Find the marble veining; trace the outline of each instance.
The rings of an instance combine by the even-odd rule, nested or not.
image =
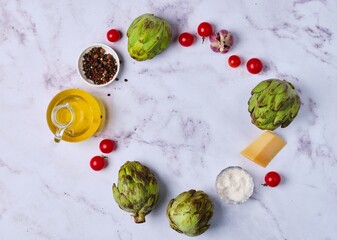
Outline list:
[[[197,239],[334,240],[337,235],[337,176],[337,148],[336,105],[337,74],[336,21],[337,2],[325,0],[255,1],[233,1],[141,0],[136,3],[129,1],[103,0],[98,2],[1,0],[0,9],[0,125],[0,239],[68,240],[87,239],[187,239],[170,228],[165,213],[168,200],[189,189],[205,190],[216,206],[210,229]],[[239,152],[262,132],[250,123],[247,105],[251,89],[262,80],[271,78],[285,79],[293,83],[301,98],[301,108],[297,117],[289,127],[274,131],[286,140],[287,145],[265,170],[242,157]],[[63,142],[55,145],[45,119],[47,104],[59,92],[70,87],[86,90],[102,100],[107,109],[107,122],[104,129],[88,140],[74,144]],[[130,214],[119,209],[112,196],[111,187],[117,180],[119,167],[127,160],[138,160],[152,169],[157,176],[161,191],[159,203],[143,224],[135,224]],[[151,61],[137,62],[128,56],[126,30],[133,19],[143,13],[153,13],[166,19],[172,25],[173,39],[168,49]],[[121,70],[117,80],[105,88],[92,88],[81,81],[76,70],[77,59],[82,50],[93,43],[104,43],[115,49],[121,60]],[[255,184],[254,195],[246,203],[235,206],[223,204],[216,194],[214,187],[216,177],[223,168],[232,165],[241,166],[252,174]],[[203,45],[198,37],[190,48],[182,48],[177,41],[180,32],[196,33],[197,25],[203,21],[210,21],[217,30],[224,28],[233,32],[235,44],[228,54],[217,54],[210,51],[208,39]],[[102,172],[93,172],[89,166],[90,157],[101,154],[97,146],[103,138],[113,138],[119,143],[116,151],[108,155],[108,165]],[[264,174],[272,170],[280,172],[283,178],[282,185],[273,189],[262,186]],[[252,57],[260,57],[266,66],[259,75],[249,75],[244,64]],[[106,39],[106,31],[111,28],[121,29],[123,35],[120,41],[110,44]],[[227,58],[232,54],[240,55],[245,63],[235,70],[228,66]]]
[[[260,204],[261,208],[265,210],[265,211],[271,219],[274,224],[275,225],[279,235],[279,237],[277,238],[285,240],[288,238],[284,237],[283,232],[276,218],[271,211],[261,200],[254,197],[251,198],[256,201]]]

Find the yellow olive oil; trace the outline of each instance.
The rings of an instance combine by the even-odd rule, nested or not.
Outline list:
[[[59,93],[53,98],[49,104],[47,111],[47,120],[50,130],[55,134],[57,127],[53,123],[51,119],[51,114],[54,108],[61,105],[69,104],[71,109],[67,108],[62,108],[57,111],[55,117],[58,123],[66,125],[73,119],[72,123],[66,128],[64,133],[61,139],[70,142],[77,142],[82,141],[90,137],[103,128],[105,123],[106,118],[106,114],[104,104],[98,99],[97,99],[87,92],[77,89],[68,89]]]
[[[74,119],[71,125],[66,129],[65,134],[70,135],[68,136],[75,137],[81,135],[85,132],[90,128],[93,121],[93,112],[91,107],[85,99],[80,96],[76,96],[72,95],[74,96],[69,96],[63,99],[60,103],[61,104],[69,103],[71,107],[74,115]],[[61,109],[56,116],[57,120],[61,123],[68,123],[71,119],[71,112],[67,109]]]

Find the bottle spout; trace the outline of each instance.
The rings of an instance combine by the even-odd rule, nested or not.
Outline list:
[[[58,128],[57,129],[54,136],[54,141],[57,143],[59,143],[62,139],[63,134],[66,128],[67,127],[61,128],[60,127]]]

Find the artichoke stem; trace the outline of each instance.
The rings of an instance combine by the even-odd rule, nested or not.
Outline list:
[[[133,215],[135,223],[144,223],[145,221],[145,214],[141,213],[136,213]]]

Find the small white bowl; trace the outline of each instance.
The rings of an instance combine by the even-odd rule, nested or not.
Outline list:
[[[216,179],[216,183],[215,185],[216,191],[218,195],[222,201],[228,204],[240,204],[246,202],[252,195],[254,191],[254,182],[252,176],[244,169],[238,166],[231,166],[222,170],[218,175]],[[233,183],[234,182],[226,182],[226,187],[221,185],[224,183],[219,181],[221,178],[228,174],[228,172],[232,171],[234,170],[244,175],[247,181],[250,185],[247,186],[248,188],[241,199],[236,199],[235,201],[232,197],[234,196],[227,195],[224,188],[235,190],[237,191],[238,189],[238,185]],[[235,181],[236,178],[237,180],[237,176],[236,175],[235,179],[227,179],[230,181]],[[233,177],[233,173],[229,175]]]
[[[107,85],[111,83],[115,80],[118,75],[120,68],[120,61],[118,56],[116,52],[110,47],[104,44],[93,44],[85,49],[80,55],[78,59],[77,68],[79,74],[82,80],[87,84],[94,87],[102,87]],[[104,49],[105,50],[105,54],[111,54],[114,59],[116,60],[117,68],[115,75],[113,76],[109,82],[102,84],[94,84],[94,82],[86,77],[83,70],[83,56],[90,51],[90,50],[95,47],[100,47]]]

